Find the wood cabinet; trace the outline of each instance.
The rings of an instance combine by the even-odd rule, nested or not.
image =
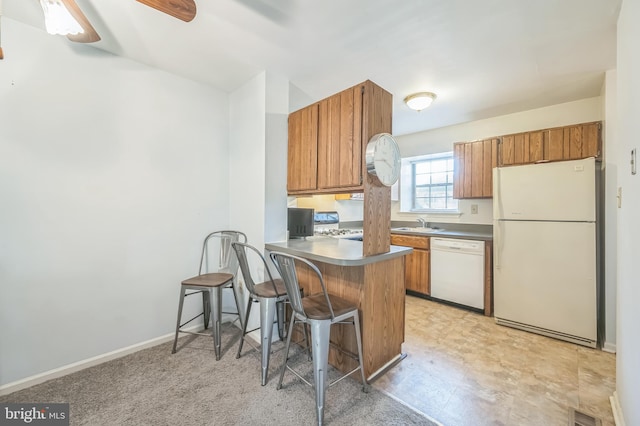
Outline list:
[[[601,122],[592,122],[574,125],[502,136],[499,146],[498,165],[503,166],[534,163],[542,161],[559,161],[601,156]]]
[[[362,112],[362,96],[364,87],[357,86],[341,92],[319,102],[318,137],[317,151],[318,155],[318,189],[329,189],[360,186],[362,182],[362,138],[361,134]]]
[[[493,315],[493,243],[492,241],[485,241],[485,265],[484,269],[485,273],[484,280],[484,315],[489,316]]]
[[[492,197],[492,169],[497,166],[497,160],[498,138],[492,138],[471,142],[463,142],[454,144],[454,174],[453,197],[458,199],[463,198],[488,198]]]
[[[429,248],[430,244],[430,238],[425,236],[412,236],[400,234],[391,234],[391,244],[400,246],[413,247],[413,253],[409,255],[405,256],[405,290],[425,295],[430,295],[430,252]]]
[[[489,139],[470,142],[454,143],[454,178],[453,197],[458,199],[473,198],[492,198],[492,167],[528,164],[546,161],[557,161],[578,159],[592,157],[600,157],[602,148],[601,131],[601,122],[591,122],[580,124],[541,130],[511,134]]]
[[[318,104],[314,104],[290,114],[288,120],[288,133],[289,137],[288,152],[287,187],[288,192],[308,191],[317,188],[317,153],[318,131]]]
[[[544,159],[543,146],[543,131],[536,131],[502,136],[500,146],[500,166],[534,163]]]
[[[357,85],[290,114],[289,119],[287,191],[292,195],[304,195],[318,193],[343,193],[364,192],[364,155],[367,142],[374,134],[384,132],[391,133],[392,95],[369,80]]]
[[[593,157],[599,158],[601,155],[602,144],[601,137],[601,122],[593,122],[546,130],[544,143],[545,155],[544,159],[549,161],[564,160],[569,160]]]

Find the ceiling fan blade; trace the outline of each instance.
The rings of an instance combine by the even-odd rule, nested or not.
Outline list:
[[[196,12],[196,5],[194,0],[136,0],[139,2],[184,21],[189,22],[194,19]]]
[[[80,25],[85,32],[74,35],[70,34],[66,37],[72,41],[82,43],[90,43],[102,40],[74,0],[62,0],[67,9]]]

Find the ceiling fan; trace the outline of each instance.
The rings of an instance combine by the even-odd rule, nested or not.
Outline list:
[[[75,0],[40,0],[44,10],[47,5],[54,3],[62,3],[71,15],[78,23],[82,31],[75,34],[67,34],[67,38],[72,41],[82,43],[91,43],[99,41],[101,39],[78,5]],[[167,14],[177,18],[186,22],[190,22],[196,16],[196,7],[195,0],[136,0],[139,2]]]
[[[49,12],[57,17],[65,9],[72,18],[75,19],[75,23],[70,23],[73,28],[70,32],[65,32],[68,39],[74,42],[85,43],[93,43],[102,40],[82,11],[74,0],[39,0],[46,16]],[[196,14],[196,7],[195,0],[136,0],[139,2],[186,22],[193,20]],[[0,60],[4,59],[4,56],[0,40]],[[0,19],[2,14],[2,0],[0,0]],[[54,32],[47,27],[47,31],[56,34],[60,32]],[[44,17],[48,20],[48,16]]]

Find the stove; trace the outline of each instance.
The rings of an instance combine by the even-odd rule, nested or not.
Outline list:
[[[321,227],[314,229],[314,235],[324,236],[328,236],[336,238],[349,238],[356,237],[360,236],[361,238],[363,232],[362,229],[328,228]]]
[[[314,214],[314,235],[319,236],[327,236],[335,238],[362,240],[362,229],[348,228],[339,228],[339,214],[335,211],[326,211],[324,212],[318,212]]]

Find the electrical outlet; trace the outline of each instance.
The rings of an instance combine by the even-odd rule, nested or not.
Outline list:
[[[478,214],[478,205],[476,204],[472,204],[471,207],[471,214]]]

